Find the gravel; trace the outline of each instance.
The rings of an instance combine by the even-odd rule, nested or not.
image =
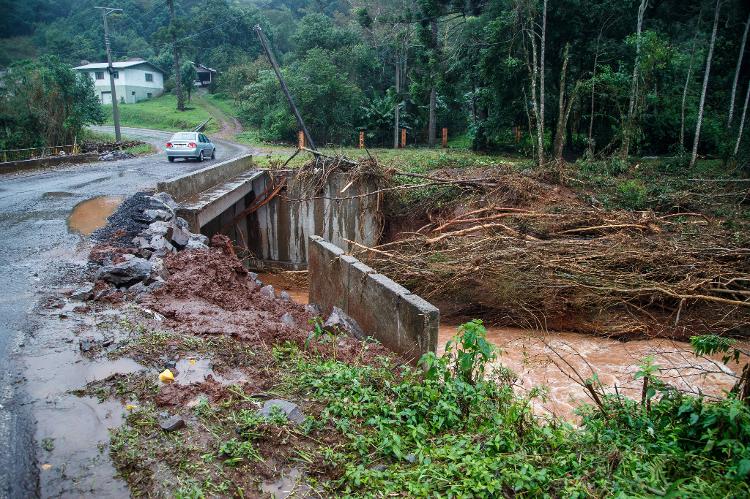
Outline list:
[[[150,194],[143,192],[139,192],[124,201],[119,207],[108,219],[107,225],[102,228],[95,231],[91,237],[93,241],[121,247],[128,247],[132,246],[132,241],[134,237],[138,236],[141,231],[148,228],[149,224],[142,220],[144,211],[153,207],[150,201]]]

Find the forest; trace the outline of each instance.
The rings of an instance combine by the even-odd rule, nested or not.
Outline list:
[[[746,162],[748,143],[745,121],[750,85],[750,64],[745,57],[750,7],[740,0],[694,1],[658,0],[481,0],[459,1],[425,0],[352,1],[176,0],[176,20],[171,24],[167,2],[156,0],[120,0],[112,4],[125,12],[110,19],[115,59],[147,58],[172,76],[174,55],[218,69],[220,75],[211,91],[230,99],[244,122],[258,129],[262,140],[292,142],[298,129],[252,29],[258,23],[266,33],[303,114],[319,143],[352,144],[363,129],[372,145],[393,146],[397,129],[407,128],[410,145],[435,145],[443,127],[476,150],[516,153],[535,158],[539,163],[583,157],[624,159],[629,156],[678,155],[693,163],[699,156]],[[84,60],[105,60],[102,25],[94,0],[35,0],[27,2],[4,2],[0,64],[8,65],[17,59],[48,54],[74,66]]]

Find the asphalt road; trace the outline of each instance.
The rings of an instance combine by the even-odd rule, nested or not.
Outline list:
[[[217,140],[217,159],[203,163],[182,161],[168,163],[163,153],[113,162],[101,162],[0,175],[0,290],[0,427],[0,497],[32,497],[39,494],[35,468],[33,422],[23,396],[23,343],[34,334],[34,322],[30,315],[51,276],[61,272],[69,261],[80,258],[87,245],[82,236],[68,230],[67,217],[78,203],[99,196],[128,196],[140,191],[154,188],[157,182],[249,152],[249,147]],[[123,127],[123,136],[149,142],[161,149],[171,133]],[[97,130],[111,132],[111,128],[96,126]]]

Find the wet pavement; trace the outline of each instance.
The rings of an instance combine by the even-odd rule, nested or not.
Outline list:
[[[40,474],[61,467],[53,464],[55,459],[65,462],[67,453],[75,454],[75,450],[62,443],[45,445],[53,451],[43,449],[40,441],[33,438],[52,421],[57,428],[66,425],[66,411],[79,417],[87,409],[58,411],[55,404],[71,404],[60,385],[48,394],[38,391],[50,382],[44,376],[56,372],[56,378],[86,379],[87,365],[65,357],[76,350],[77,345],[67,342],[58,315],[39,315],[36,305],[42,294],[60,286],[73,286],[82,273],[89,245],[84,235],[105,219],[104,213],[111,207],[99,201],[84,205],[79,203],[94,199],[114,199],[152,188],[159,181],[249,152],[246,147],[217,140],[217,160],[205,163],[191,162],[168,163],[163,153],[118,161],[84,164],[0,175],[0,223],[3,233],[0,243],[0,284],[4,292],[0,296],[0,497],[32,497],[40,495]],[[152,143],[160,149],[171,133],[123,128],[123,135]],[[92,425],[92,431],[100,431],[117,419],[105,412],[91,417],[102,421],[102,425]],[[90,495],[92,490],[82,485],[78,490],[55,489],[59,495]],[[67,226],[75,206],[85,206],[80,226],[76,218]],[[108,490],[101,477],[90,477],[99,492]],[[73,372],[57,372],[57,364],[67,364]],[[43,496],[56,495],[51,488]],[[24,398],[24,392],[30,392],[32,397]],[[70,472],[63,467],[62,477]],[[79,438],[78,446],[87,443]],[[103,131],[110,131],[105,127],[96,127]]]

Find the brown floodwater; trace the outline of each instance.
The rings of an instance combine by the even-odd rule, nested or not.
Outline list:
[[[526,329],[502,327],[487,327],[487,339],[499,349],[500,354],[494,365],[509,368],[517,374],[516,388],[519,394],[527,393],[534,387],[546,387],[545,399],[535,399],[532,403],[537,414],[553,414],[576,422],[575,411],[582,403],[592,403],[580,382],[596,375],[606,392],[617,392],[635,399],[640,397],[643,382],[634,378],[645,357],[653,357],[653,363],[659,366],[659,377],[665,382],[682,391],[719,398],[734,385],[734,376],[749,359],[742,359],[742,364],[726,366],[717,358],[704,359],[694,356],[689,343],[662,339],[633,340],[624,342],[587,334],[564,332],[539,332]],[[296,274],[280,273],[259,275],[264,284],[272,284],[277,291],[286,290],[297,303],[308,304],[308,289],[305,281]],[[447,343],[456,333],[458,324],[442,324],[440,328],[437,353],[443,355]]]
[[[308,288],[306,282],[306,274],[300,273],[283,273],[265,273],[259,274],[258,278],[262,281],[264,285],[272,285],[277,294],[282,291],[286,291],[290,296],[293,301],[302,304],[309,304]]]
[[[644,359],[650,356],[659,368],[658,377],[682,392],[718,397],[734,385],[734,375],[748,359],[741,359],[742,364],[723,365],[719,358],[701,358],[694,356],[689,343],[660,339],[635,340],[624,342],[581,333],[550,332],[544,333],[521,329],[487,327],[487,339],[499,349],[499,355],[495,365],[509,368],[518,375],[517,388],[518,393],[527,393],[531,388],[543,386],[547,388],[546,400],[538,399],[533,402],[537,414],[553,414],[573,421],[577,419],[573,411],[583,403],[592,403],[583,387],[582,382],[596,376],[607,393],[619,393],[634,399],[640,398],[643,380],[636,380],[635,375]],[[444,353],[446,344],[456,333],[457,325],[440,326],[438,354]]]
[[[117,209],[124,199],[119,196],[99,196],[77,204],[72,211],[68,219],[68,227],[70,231],[77,232],[85,236],[89,235],[95,230],[104,226],[108,217]]]

